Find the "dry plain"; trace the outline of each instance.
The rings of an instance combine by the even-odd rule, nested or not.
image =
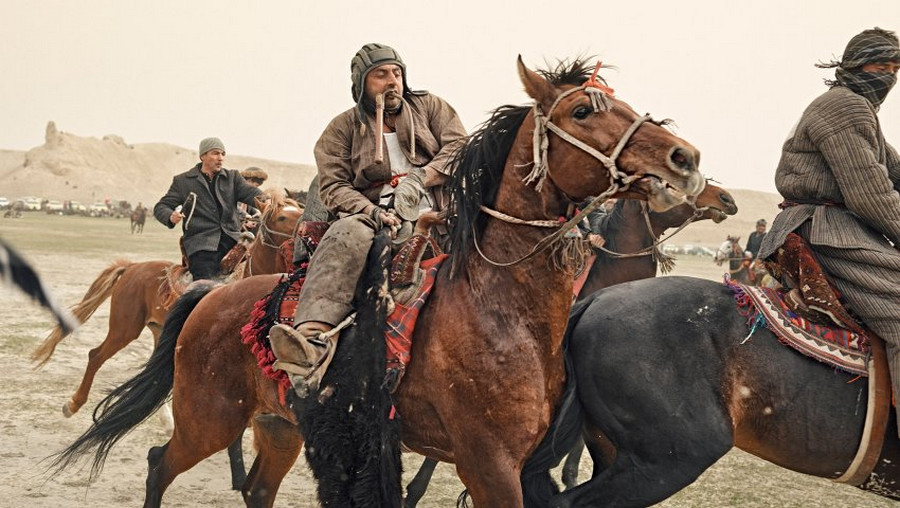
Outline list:
[[[4,387],[0,392],[0,506],[44,508],[140,506],[143,499],[147,449],[168,439],[160,422],[155,418],[139,426],[113,449],[102,475],[94,484],[87,484],[87,468],[73,469],[48,480],[45,458],[70,444],[90,423],[90,412],[105,391],[133,375],[150,355],[152,339],[148,331],[103,367],[98,376],[87,407],[70,419],[63,417],[60,409],[80,380],[89,350],[105,337],[109,304],[105,304],[75,335],[64,340],[47,366],[35,372],[27,357],[51,328],[50,317],[20,294],[8,289],[0,289],[4,304],[0,308],[0,383]],[[40,271],[60,300],[69,305],[79,300],[98,273],[115,259],[124,258],[136,261],[156,259],[177,260],[176,234],[149,220],[143,236],[130,236],[128,220],[49,216],[35,211],[20,219],[0,219],[0,236],[17,247]],[[688,488],[658,506],[671,507],[887,507],[895,504],[885,498],[778,468],[736,449],[725,456]],[[164,496],[164,507],[243,507],[239,493],[229,490],[227,458],[220,452],[179,477]],[[315,507],[314,488],[310,473],[301,459],[286,479],[280,491],[276,506],[293,507]],[[421,507],[452,507],[462,487],[451,465],[441,464]],[[722,270],[705,257],[681,256],[674,273],[720,280]],[[410,454],[404,457],[407,480],[415,471],[422,458]],[[715,238],[722,238],[735,227],[727,222],[714,228]],[[245,436],[245,459],[248,465],[252,462],[252,440]],[[739,222],[738,231],[748,231],[753,216]],[[582,478],[586,478],[591,468],[587,457],[582,462]],[[692,242],[690,228],[683,233]]]

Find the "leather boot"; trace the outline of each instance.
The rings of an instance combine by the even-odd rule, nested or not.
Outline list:
[[[273,353],[277,359],[272,368],[278,370],[283,370],[289,374],[293,385],[299,395],[306,396],[310,390],[315,390],[330,363],[336,348],[338,335],[322,335],[334,328],[330,324],[322,322],[310,321],[299,324],[296,329],[284,324],[276,324],[269,330],[269,338]]]

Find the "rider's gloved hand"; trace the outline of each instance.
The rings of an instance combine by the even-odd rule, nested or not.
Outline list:
[[[414,221],[418,219],[421,200],[425,195],[425,188],[424,184],[425,176],[425,172],[424,168],[415,168],[409,172],[407,176],[398,184],[394,191],[394,209],[399,217],[407,221]]]
[[[401,222],[395,215],[382,208],[379,206],[374,206],[369,214],[376,226],[376,230],[379,230],[385,227],[396,226],[400,226]]]

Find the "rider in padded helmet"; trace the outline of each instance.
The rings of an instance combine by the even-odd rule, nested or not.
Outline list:
[[[352,312],[351,301],[376,231],[385,226],[399,226],[402,221],[414,221],[423,205],[437,210],[446,205],[440,186],[449,180],[451,154],[465,136],[465,130],[455,111],[442,99],[427,92],[410,90],[407,80],[407,69],[399,54],[388,45],[365,44],[351,60],[350,71],[353,107],[336,116],[325,129],[315,147],[320,199],[330,214],[336,217],[313,255],[296,311],[295,327],[276,325],[270,331],[270,342],[278,360],[274,366],[289,373],[295,387],[314,387],[324,372],[337,340],[336,336],[311,341],[332,328]],[[384,93],[383,138],[384,161],[376,162],[376,97]],[[311,368],[323,354],[326,358],[322,367]]]

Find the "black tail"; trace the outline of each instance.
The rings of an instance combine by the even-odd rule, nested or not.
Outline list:
[[[79,325],[79,321],[65,308],[58,304],[35,271],[14,249],[0,238],[0,279],[11,285],[17,286],[30,297],[52,312],[64,334],[69,334]]]
[[[199,286],[187,292],[176,301],[167,315],[157,347],[141,372],[115,389],[98,404],[93,414],[94,424],[71,445],[57,455],[50,467],[55,475],[96,447],[90,477],[91,481],[100,474],[107,456],[112,447],[133,428],[147,419],[165,403],[173,386],[174,368],[174,357],[176,342],[186,320],[199,302],[214,286]]]
[[[392,402],[390,394],[384,383],[386,370],[384,331],[388,307],[383,296],[390,262],[390,239],[385,230],[377,234],[355,296],[356,322],[341,332],[333,361],[322,381],[320,390],[301,400],[292,395],[288,402],[293,405],[306,440],[306,457],[316,479],[319,502],[322,506],[402,507],[400,444],[400,423],[398,415],[392,418]]]
[[[582,407],[576,392],[576,385],[572,360],[567,346],[572,329],[587,306],[583,301],[574,306],[570,314],[563,344],[565,352],[565,360],[567,384],[553,420],[541,443],[524,465],[521,478],[525,508],[547,507],[551,497],[559,492],[559,488],[550,475],[550,470],[558,465],[578,442],[581,435],[583,418]]]

